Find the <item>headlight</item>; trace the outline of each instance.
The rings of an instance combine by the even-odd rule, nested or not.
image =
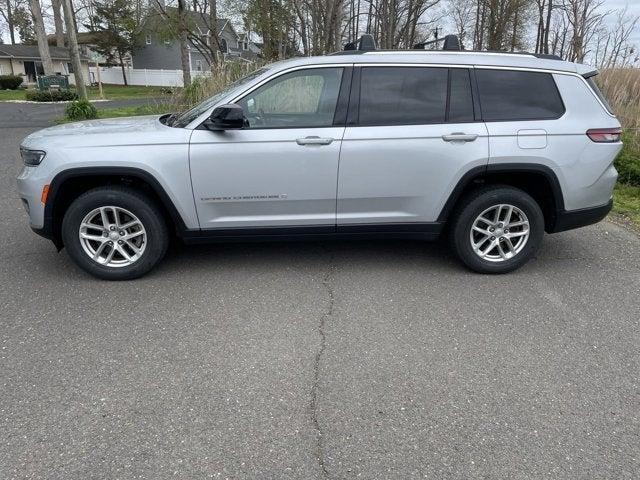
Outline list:
[[[25,165],[32,166],[37,166],[41,163],[45,156],[46,152],[39,150],[33,150],[20,147],[21,156]]]

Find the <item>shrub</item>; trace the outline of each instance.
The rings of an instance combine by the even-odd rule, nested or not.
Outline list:
[[[39,102],[68,101],[75,100],[78,98],[76,93],[71,90],[57,90],[47,91],[33,90],[29,90],[25,92],[25,96],[26,100]]]
[[[23,78],[19,76],[15,75],[0,75],[0,89],[4,90],[8,89],[10,90],[14,90],[18,89],[23,82]]]
[[[631,68],[625,69],[608,69],[603,71],[596,78],[603,92],[614,110],[624,129],[623,141],[624,145],[622,150],[616,159],[615,166],[619,173],[619,182],[631,185],[640,186],[640,70]]]
[[[640,142],[633,132],[625,132],[623,139],[624,147],[616,159],[615,166],[619,174],[619,181],[631,185],[640,186]]]
[[[66,106],[65,111],[65,115],[67,119],[72,120],[80,120],[93,119],[97,118],[98,113],[96,107],[87,100],[76,100]]]

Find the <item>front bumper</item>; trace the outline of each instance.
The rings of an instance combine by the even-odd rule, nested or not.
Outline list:
[[[604,219],[611,210],[613,205],[613,198],[607,204],[595,207],[568,211],[564,210],[560,212],[557,212],[555,221],[552,229],[550,229],[548,233],[556,233],[582,227],[596,223]]]
[[[47,183],[46,179],[39,176],[38,167],[24,166],[22,170],[17,177],[17,187],[19,196],[25,206],[29,216],[30,226],[34,229],[40,229],[44,227],[44,206],[41,202],[41,198],[43,186]]]

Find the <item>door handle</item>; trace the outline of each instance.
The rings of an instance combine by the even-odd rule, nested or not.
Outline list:
[[[478,138],[478,134],[465,134],[461,132],[455,132],[448,135],[442,135],[442,139],[447,142],[469,142],[474,141]]]
[[[309,137],[300,138],[296,139],[296,143],[301,146],[314,145],[328,145],[332,143],[334,139],[332,138],[322,138],[315,136],[307,136]]]

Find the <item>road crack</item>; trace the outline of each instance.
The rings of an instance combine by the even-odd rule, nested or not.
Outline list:
[[[329,479],[329,474],[325,460],[323,434],[319,421],[318,414],[318,396],[320,376],[320,363],[326,347],[326,334],[325,327],[328,320],[333,314],[335,300],[334,297],[333,276],[335,271],[334,254],[330,253],[327,271],[323,279],[322,284],[326,291],[328,296],[328,304],[325,313],[321,316],[318,327],[320,339],[320,344],[315,356],[314,363],[314,379],[311,392],[311,412],[313,425],[316,432],[316,458],[322,473],[322,478]]]

